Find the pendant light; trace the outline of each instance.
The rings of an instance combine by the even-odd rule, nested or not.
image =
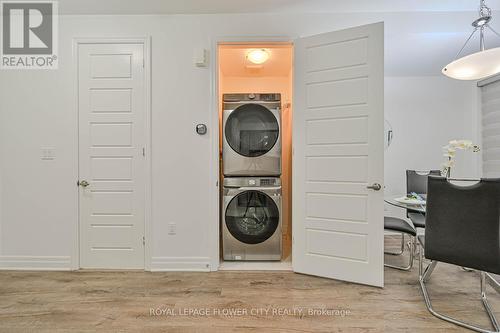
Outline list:
[[[481,16],[472,23],[473,31],[457,54],[454,61],[449,64],[442,69],[443,74],[454,79],[463,80],[478,80],[495,74],[500,73],[500,47],[489,49],[485,49],[484,31],[487,28],[495,34],[500,37],[500,34],[492,28],[489,24],[492,18],[492,13],[490,8],[485,5],[485,0],[480,0],[479,15]],[[460,58],[458,58],[474,35],[479,29],[480,51]]]

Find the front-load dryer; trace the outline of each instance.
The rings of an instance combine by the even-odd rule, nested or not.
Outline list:
[[[281,94],[223,94],[223,101],[223,175],[228,176],[279,176],[281,172]]]
[[[223,224],[222,228],[223,254],[224,260],[280,260],[282,255],[281,199],[281,182],[279,178],[267,177],[245,177],[243,178],[225,178],[223,185]]]

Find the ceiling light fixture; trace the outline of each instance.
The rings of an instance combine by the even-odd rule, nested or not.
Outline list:
[[[255,49],[248,52],[246,58],[251,62],[255,64],[262,64],[268,60],[269,58],[269,52],[264,49]]]
[[[465,43],[457,54],[454,61],[449,64],[442,69],[442,73],[449,77],[460,80],[478,80],[496,74],[500,72],[500,47],[489,49],[485,49],[484,34],[486,27],[500,38],[500,34],[492,28],[489,24],[492,18],[492,13],[490,8],[485,5],[485,0],[480,0],[479,15],[481,16],[472,23],[474,30],[468,38]],[[460,58],[458,58],[474,35],[479,30],[480,36],[480,51]]]

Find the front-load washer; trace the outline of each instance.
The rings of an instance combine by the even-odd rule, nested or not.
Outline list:
[[[279,176],[281,172],[281,94],[223,94],[223,101],[223,175],[228,176]]]
[[[282,255],[281,198],[281,183],[280,178],[268,177],[233,177],[224,179],[223,186],[223,224],[222,228],[223,256],[224,260],[280,260]]]

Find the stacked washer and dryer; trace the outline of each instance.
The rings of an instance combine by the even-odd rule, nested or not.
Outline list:
[[[223,179],[222,228],[223,256],[224,260],[281,260],[282,252],[281,173],[281,94],[223,94],[223,136],[222,158],[224,181]]]

